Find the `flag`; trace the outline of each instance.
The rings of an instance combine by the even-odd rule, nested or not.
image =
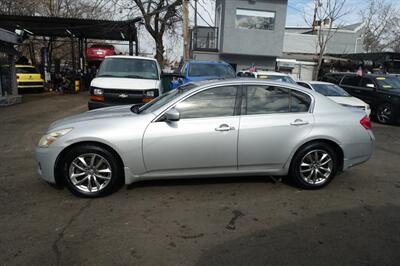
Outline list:
[[[359,76],[363,76],[363,71],[362,66],[359,66],[356,72],[357,75]]]

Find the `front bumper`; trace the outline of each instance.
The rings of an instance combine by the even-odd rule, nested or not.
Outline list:
[[[37,147],[35,150],[35,156],[36,160],[38,163],[38,172],[41,177],[46,181],[52,183],[56,183],[55,172],[55,168],[58,156],[61,152],[63,149],[63,147],[55,146],[51,146],[53,147],[43,148]]]

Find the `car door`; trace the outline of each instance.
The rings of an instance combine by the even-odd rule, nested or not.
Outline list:
[[[203,90],[177,103],[174,108],[180,113],[180,120],[175,122],[162,121],[162,119],[151,123],[145,131],[143,142],[143,153],[145,165],[148,172],[156,174],[180,174],[184,173],[197,174],[202,174],[235,171],[237,170],[237,144],[239,124],[240,117],[236,115],[239,100],[238,95],[239,86],[222,86]]]
[[[283,87],[260,85],[251,85],[246,87],[246,97],[243,98],[243,106],[240,124],[238,147],[238,162],[239,170],[255,170],[278,171],[284,166],[293,150],[297,145],[305,139],[313,127],[314,121],[313,113],[309,112],[311,106],[312,100],[311,96],[305,93]]]
[[[356,97],[361,99],[370,105],[372,106],[375,104],[373,103],[377,101],[377,95],[376,88],[377,86],[375,82],[370,78],[366,77],[362,77],[361,79],[360,86],[358,89],[359,92],[358,93],[359,97],[355,96]]]

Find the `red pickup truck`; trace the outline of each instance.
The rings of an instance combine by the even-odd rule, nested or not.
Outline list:
[[[107,56],[116,55],[115,47],[113,45],[105,44],[93,44],[91,47],[86,49],[86,57],[88,61],[101,61]]]

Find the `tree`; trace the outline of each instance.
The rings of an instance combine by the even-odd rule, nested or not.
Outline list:
[[[182,0],[122,0],[118,1],[120,6],[129,11],[127,16],[132,17],[139,16],[143,17],[144,26],[154,41],[156,50],[155,57],[161,66],[164,66],[165,40],[165,36],[167,35],[175,36],[178,34],[176,30],[178,25],[182,20],[181,12]]]
[[[317,35],[317,49],[316,53],[317,59],[317,66],[316,70],[314,74],[314,79],[318,79],[322,65],[327,46],[329,42],[341,26],[339,22],[341,18],[349,13],[345,8],[346,0],[316,0],[315,2],[314,19],[311,25],[313,29],[313,33]]]
[[[396,32],[397,31],[393,31],[396,22],[397,11],[393,3],[386,0],[368,0],[368,4],[366,9],[363,9],[360,13],[362,18],[365,23],[365,29],[364,40],[363,45],[366,52],[381,52],[387,50],[392,44],[392,38],[395,38]]]

